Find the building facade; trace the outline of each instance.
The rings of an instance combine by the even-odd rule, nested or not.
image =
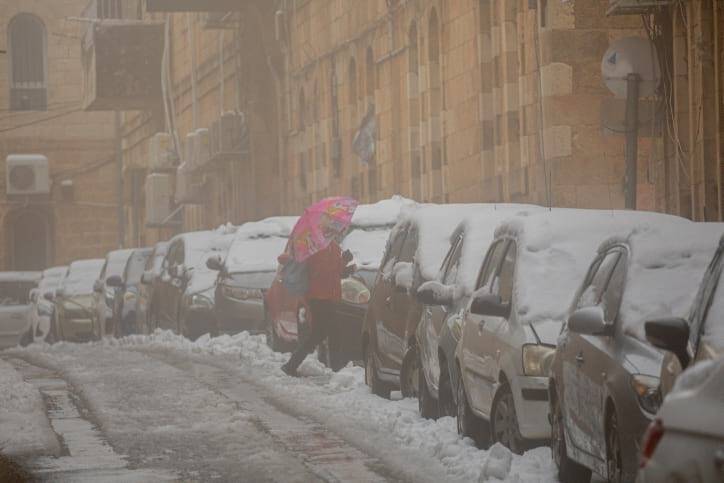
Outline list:
[[[142,20],[163,22],[167,49],[164,100],[151,110],[124,113],[124,161],[128,193],[129,241],[145,244],[176,230],[209,228],[227,221],[236,223],[269,215],[298,213],[309,203],[324,196],[345,194],[369,202],[397,194],[427,202],[529,202],[553,206],[608,209],[626,207],[627,189],[635,193],[637,209],[664,211],[702,220],[721,220],[721,85],[720,11],[715,0],[663,1],[644,15],[630,10],[608,11],[616,3],[597,0],[286,0],[272,1],[228,2],[231,12],[145,11]],[[602,59],[613,41],[632,36],[652,39],[661,69],[661,82],[655,93],[642,101],[635,185],[626,177],[624,103],[607,89],[601,71]],[[170,133],[177,157],[169,176],[174,184],[168,214],[176,223],[149,227],[144,182],[152,171],[149,139],[162,130]],[[178,164],[189,162],[187,135],[209,128],[227,112],[242,113],[247,146],[195,169],[178,171]],[[178,197],[180,173],[185,172],[182,187],[192,181],[198,192]]]
[[[116,171],[114,153],[114,126],[112,113],[87,113],[82,110],[80,37],[84,25],[67,17],[77,17],[86,5],[87,0],[34,1],[0,0],[0,50],[6,52],[0,54],[0,217],[2,236],[0,240],[0,269],[40,269],[82,258],[101,257],[118,243],[116,213]],[[6,159],[13,155],[41,155],[48,159],[49,183],[41,183],[39,192],[26,195],[12,194],[13,182],[30,183],[39,172],[18,171],[18,178],[7,184]]]

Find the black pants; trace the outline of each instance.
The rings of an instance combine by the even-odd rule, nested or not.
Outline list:
[[[309,308],[311,312],[311,326],[303,333],[300,329],[299,342],[286,367],[295,371],[304,360],[308,354],[312,353],[317,346],[330,334],[330,327],[333,322],[333,302],[326,300],[313,299],[309,301]]]

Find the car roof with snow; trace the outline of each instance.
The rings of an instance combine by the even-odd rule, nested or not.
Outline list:
[[[568,310],[570,302],[583,279],[602,241],[617,234],[625,234],[635,227],[658,226],[669,224],[685,225],[686,230],[691,227],[692,222],[680,217],[643,211],[601,210],[555,208],[524,217],[515,217],[500,224],[496,231],[496,237],[508,236],[517,240],[517,254],[514,298],[516,302],[519,322],[526,323],[554,324],[549,328],[557,333]]]
[[[478,274],[483,263],[488,249],[494,239],[497,226],[506,219],[517,216],[529,216],[545,208],[536,205],[516,204],[506,204],[504,205],[494,205],[492,209],[481,210],[467,217],[459,223],[457,227],[449,238],[450,243],[449,248],[460,234],[464,234],[463,246],[460,258],[456,284],[463,288],[467,295],[474,291]],[[438,277],[443,277],[441,272]]]
[[[352,227],[371,227],[394,226],[402,212],[407,209],[414,208],[418,204],[414,201],[398,195],[370,204],[360,204],[356,209],[353,215],[351,222]]]
[[[617,244],[624,244],[629,247],[628,266],[624,292],[619,313],[626,332],[645,341],[643,325],[648,320],[661,317],[688,317],[705,272],[719,244],[724,228],[724,223],[693,223],[685,231],[672,226],[651,226],[633,229],[629,233],[611,237],[600,245],[600,253]]]
[[[30,271],[9,271],[7,272],[0,272],[0,282],[38,282],[42,276],[42,272]]]
[[[401,213],[395,230],[399,230],[410,223],[416,225],[418,232],[418,245],[415,257],[415,262],[424,279],[431,280],[437,276],[443,259],[449,248],[450,236],[461,221],[468,216],[481,212],[507,209],[521,206],[514,204],[481,204],[451,204],[439,205],[429,204],[406,210]]]
[[[299,218],[298,216],[275,216],[256,221],[247,222],[240,226],[236,233],[234,241],[246,239],[270,237],[274,236],[287,238],[290,234]]]

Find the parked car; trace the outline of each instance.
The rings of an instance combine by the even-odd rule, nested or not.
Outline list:
[[[93,302],[94,290],[94,285],[99,276],[105,263],[105,259],[78,260],[70,264],[68,272],[55,292],[54,303],[55,307],[53,324],[51,332],[56,340],[77,341],[99,340],[103,334],[103,328],[95,322]]]
[[[214,310],[220,333],[236,333],[241,331],[262,332],[266,330],[266,316],[265,295],[271,286],[277,272],[277,257],[285,248],[290,233],[299,217],[272,217],[260,221],[246,223],[237,230],[225,259],[220,255],[209,257],[207,264],[208,268],[219,272],[216,288]]]
[[[398,221],[389,238],[379,272],[376,277],[363,325],[362,345],[365,363],[366,382],[375,394],[388,398],[391,391],[401,389],[404,396],[414,396],[416,389],[417,381],[414,375],[414,365],[416,358],[413,348],[416,327],[420,320],[422,307],[414,293],[421,284],[435,278],[449,246],[449,238],[458,223],[468,215],[485,208],[481,204],[454,205],[422,205],[403,214]],[[412,386],[402,383],[411,381]]]
[[[462,314],[473,292],[478,272],[488,248],[494,237],[496,227],[502,220],[514,216],[526,216],[541,208],[530,205],[502,205],[498,206],[488,206],[461,222],[450,237],[449,249],[436,278],[421,285],[417,292],[418,299],[424,306],[421,319],[416,332],[415,346],[411,347],[415,356],[414,370],[406,371],[414,379],[406,384],[412,385],[417,376],[417,394],[421,416],[434,419],[439,416],[456,416],[456,398],[459,376],[455,362],[455,352],[461,333]]]
[[[548,417],[548,375],[562,323],[566,317],[568,305],[585,276],[588,263],[603,239],[642,224],[672,217],[645,212],[561,209],[555,209],[503,222],[496,231],[496,236],[486,255],[475,286],[476,290],[463,316],[462,336],[455,352],[461,378],[457,397],[458,431],[482,444],[489,441],[498,442],[518,453],[530,445],[547,440],[550,436]]]
[[[611,237],[600,246],[583,282],[574,297],[551,364],[551,378],[549,387],[550,419],[553,426],[552,446],[560,477],[565,482],[579,482],[590,477],[591,470],[610,481],[634,481],[638,464],[639,444],[645,430],[661,404],[659,377],[663,354],[645,341],[643,330],[644,322],[660,316],[685,316],[690,311],[699,283],[721,236],[722,228],[710,225],[688,223],[684,228],[677,218],[672,222],[666,219],[658,220],[655,225]]]
[[[54,306],[52,299],[55,295],[55,291],[68,271],[68,267],[54,267],[43,271],[37,288],[31,291],[30,327],[24,338],[26,343],[45,341],[53,344],[56,340],[55,334],[51,331],[54,312]]]
[[[336,371],[351,361],[361,360],[360,345],[361,326],[370,295],[370,289],[380,263],[386,241],[401,211],[416,204],[412,201],[398,196],[372,204],[367,204],[358,206],[352,219],[352,224],[341,244],[342,250],[349,250],[353,255],[353,263],[357,265],[357,272],[342,280],[342,296],[335,306],[335,322],[330,335],[318,348],[319,360]],[[274,350],[283,351],[290,350],[296,345],[299,331],[303,330],[304,324],[313,323],[308,317],[309,311],[304,298],[286,292],[279,273],[267,295],[268,318],[267,341]]]
[[[109,252],[106,256],[105,262],[98,279],[93,286],[94,293],[93,300],[93,309],[95,322],[101,329],[101,337],[115,333],[115,327],[118,323],[116,315],[113,310],[116,292],[123,282],[122,277],[125,266],[133,251],[132,249],[123,249]],[[107,282],[113,277],[121,278],[121,282],[111,285]]]
[[[153,251],[150,247],[133,250],[121,275],[112,275],[106,280],[106,285],[115,289],[113,304],[113,320],[117,322],[113,324],[115,338],[131,334],[143,332],[144,327],[136,325],[137,319],[136,315],[138,300],[138,293],[145,266]]]
[[[163,261],[167,253],[168,247],[168,242],[159,242],[154,247],[151,256],[147,259],[141,279],[141,283],[138,288],[138,298],[136,306],[136,321],[137,327],[141,327],[142,333],[149,333],[156,329],[155,322],[159,319],[155,314],[154,294],[159,281],[159,277],[161,273]]]
[[[41,272],[0,272],[0,349],[11,347],[18,345],[23,337],[28,331],[30,324],[31,306],[30,293],[37,285],[41,277]]]
[[[207,268],[206,262],[211,255],[219,255],[224,257],[233,238],[223,229],[211,231],[200,231],[181,234],[171,239],[167,254],[162,264],[162,271],[154,294],[155,314],[158,318],[157,327],[174,330],[178,333],[193,340],[206,333],[215,334],[219,332],[214,312],[214,302],[217,272]]]
[[[696,364],[682,374],[646,432],[642,447],[641,465],[636,482],[641,483],[678,482],[724,482],[724,419],[721,414],[724,407],[724,357]]]
[[[667,351],[664,357],[661,374],[661,388],[663,396],[667,395],[681,371],[691,364],[724,356],[724,284],[721,279],[724,268],[724,235],[719,242],[719,246],[707,269],[688,318],[665,317],[647,322],[645,326],[646,335],[649,342],[658,347]]]

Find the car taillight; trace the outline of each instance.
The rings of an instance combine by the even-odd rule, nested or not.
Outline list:
[[[655,418],[650,424],[644,436],[640,462],[640,466],[641,468],[645,467],[652,456],[664,434],[664,427],[660,418]]]

